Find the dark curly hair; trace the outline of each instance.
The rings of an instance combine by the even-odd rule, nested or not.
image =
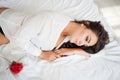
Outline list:
[[[80,21],[74,20],[76,21],[72,21],[79,24],[84,24],[86,27],[94,32],[98,38],[98,40],[96,44],[92,46],[83,46],[85,45],[81,46],[77,46],[76,44],[72,43],[71,44],[69,40],[68,42],[62,44],[59,49],[62,48],[80,48],[91,54],[94,54],[98,52],[102,49],[103,49],[106,44],[109,43],[109,37],[107,31],[106,32],[104,28],[100,23],[100,21],[92,21],[86,20]]]
[[[0,25],[0,34],[1,32],[4,36],[4,33]]]

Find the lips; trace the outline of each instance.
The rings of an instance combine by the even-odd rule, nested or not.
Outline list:
[[[76,39],[74,43],[75,44],[76,44],[77,46],[78,42]]]
[[[75,40],[73,43],[79,46],[81,46],[82,45],[79,40]]]
[[[79,41],[77,39],[75,40],[71,40],[70,42],[75,44],[78,45],[79,45]]]
[[[78,45],[78,41],[77,40],[74,40],[70,42],[73,43],[77,45]]]

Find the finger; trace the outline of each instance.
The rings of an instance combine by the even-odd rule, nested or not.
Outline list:
[[[58,50],[53,51],[56,53],[60,53],[62,51]]]
[[[55,52],[56,56],[57,55],[61,53]]]
[[[59,52],[59,50],[55,50],[54,52]]]
[[[61,56],[60,55],[56,55],[56,58],[60,58]]]
[[[63,53],[56,55],[59,57],[65,57],[69,55],[65,54],[61,54]]]
[[[65,53],[60,53],[56,55],[62,56],[60,55],[65,55]]]
[[[67,57],[69,55],[61,55],[61,57]]]
[[[50,59],[46,61],[51,62],[55,60],[51,59],[50,61]]]
[[[49,61],[53,61],[57,59],[58,58],[54,56],[54,57],[49,58]]]

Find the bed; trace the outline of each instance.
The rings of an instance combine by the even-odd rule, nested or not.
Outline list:
[[[44,60],[41,60],[33,56],[29,55],[25,56],[21,61],[24,65],[24,67],[22,71],[19,74],[15,75],[12,74],[9,69],[5,69],[9,66],[8,60],[7,62],[4,58],[0,57],[0,79],[3,80],[119,80],[120,78],[120,69],[119,71],[120,65],[120,45],[116,38],[111,26],[109,26],[100,13],[99,10],[93,0],[47,0],[28,0],[26,4],[26,1],[24,0],[0,0],[0,7],[8,7],[19,12],[23,12],[23,16],[25,14],[33,15],[46,11],[50,11],[57,12],[64,15],[68,16],[74,19],[81,20],[86,20],[101,21],[101,23],[106,27],[104,28],[108,31],[110,39],[110,43],[105,46],[105,48],[98,53],[90,56],[92,57],[88,59],[81,55],[74,55],[58,59],[51,63]],[[3,28],[8,37],[9,37],[16,32],[17,29],[21,27],[19,26],[17,27]],[[16,58],[18,57],[13,57],[10,55],[5,55],[1,52],[0,52],[0,56],[4,56],[10,60],[18,59]],[[0,51],[3,50],[2,49],[5,45],[1,46],[0,47]],[[0,24],[2,24],[1,21]]]

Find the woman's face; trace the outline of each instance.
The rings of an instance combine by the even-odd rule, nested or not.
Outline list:
[[[70,37],[70,42],[75,44],[79,46],[84,46],[82,45],[88,46],[92,46],[97,43],[98,39],[99,38],[95,35],[94,31],[93,33],[90,29],[88,29],[83,25],[81,25],[85,27],[81,30],[79,29],[76,29],[75,33],[74,31],[73,33]]]

